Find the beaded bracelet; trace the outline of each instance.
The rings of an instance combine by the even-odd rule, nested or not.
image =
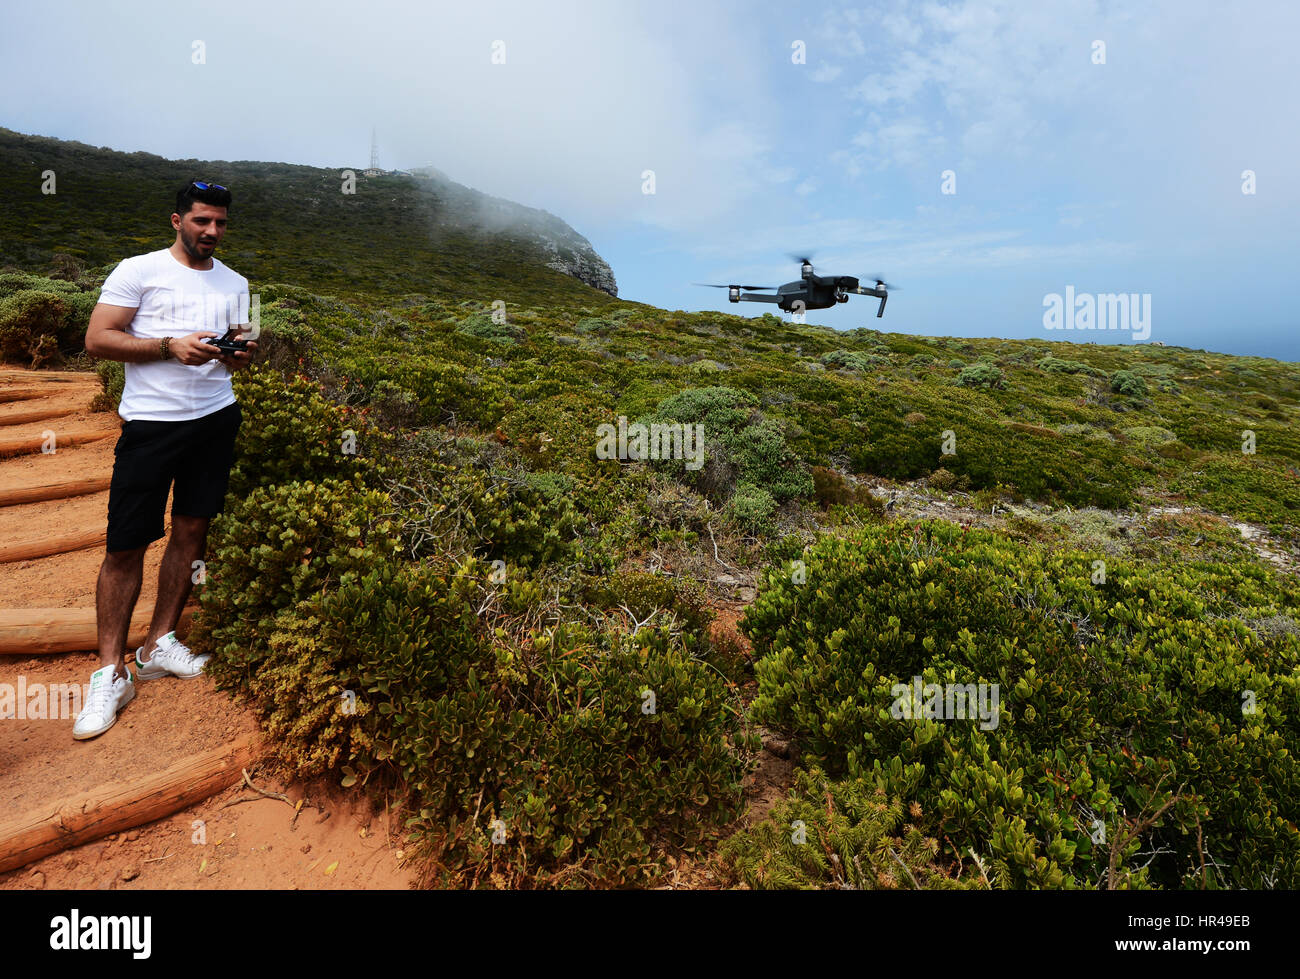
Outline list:
[[[160,360],[168,360],[170,356],[169,347],[171,337],[163,337],[160,341]]]

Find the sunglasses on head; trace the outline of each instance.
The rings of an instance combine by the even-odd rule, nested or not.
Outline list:
[[[200,181],[193,181],[191,187],[201,191],[205,191],[211,189],[221,191],[228,190],[225,187],[217,184]]]

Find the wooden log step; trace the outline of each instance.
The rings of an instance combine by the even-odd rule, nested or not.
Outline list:
[[[260,753],[260,742],[256,734],[245,734],[230,744],[183,759],[163,771],[135,781],[114,781],[66,800],[53,809],[12,818],[0,824],[0,872],[16,869],[55,853],[118,832],[126,831],[163,818],[210,797],[241,781],[243,769],[250,768]]]
[[[29,560],[75,551],[106,544],[107,526],[101,523],[94,528],[82,529],[6,545],[0,545],[0,564]]]
[[[42,436],[0,438],[0,458],[18,455],[40,453],[46,441]],[[63,432],[56,432],[55,451],[75,445],[89,443],[118,435],[120,430],[86,430]]]
[[[95,608],[29,608],[0,610],[0,655],[42,655],[96,650],[98,646]],[[151,603],[137,603],[129,626],[127,646],[133,649],[143,645],[151,622],[153,608]],[[188,635],[197,606],[187,605],[182,611],[175,631],[179,639]]]
[[[84,371],[53,371],[27,370],[8,368],[0,368],[0,379],[37,382],[66,383],[96,383],[99,379],[97,373]]]
[[[43,390],[27,388],[24,389],[15,388],[11,389],[0,389],[0,403],[11,402],[46,397],[50,395],[50,390]]]
[[[82,410],[88,410],[88,404],[85,408],[77,409],[57,408],[59,407],[34,408],[23,411],[0,415],[0,426],[13,426],[35,422],[53,418],[71,416]]]
[[[68,481],[32,486],[0,489],[0,507],[57,499],[70,498],[94,493],[109,489],[111,482],[111,474],[100,476],[86,477]]]

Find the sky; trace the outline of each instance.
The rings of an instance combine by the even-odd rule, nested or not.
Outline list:
[[[777,285],[799,276],[790,254],[812,253],[819,274],[882,277],[897,287],[881,320],[868,296],[806,315],[809,323],[924,335],[1102,342],[1153,342],[1300,361],[1300,332],[1292,298],[1300,249],[1300,128],[1295,125],[1300,4],[1287,0],[1212,3],[1205,0],[972,0],[852,3],[651,0],[445,3],[410,0],[197,4],[132,2],[110,5],[53,1],[0,8],[0,124],[13,130],[179,159],[276,161],[341,169],[368,165],[372,126],[384,168],[436,167],[460,183],[556,214],[585,236],[614,269],[621,297],[672,309],[761,314],[774,306],[727,303],[726,293],[694,282]],[[1083,315],[1096,296],[1132,296],[1130,316],[1109,329]]]

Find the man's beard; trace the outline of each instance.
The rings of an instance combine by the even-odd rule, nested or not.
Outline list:
[[[209,247],[210,251],[205,253],[199,246],[199,236],[188,237],[182,229],[181,234],[182,245],[185,250],[193,259],[200,260],[207,258],[211,256],[211,252],[215,250],[215,241]]]

